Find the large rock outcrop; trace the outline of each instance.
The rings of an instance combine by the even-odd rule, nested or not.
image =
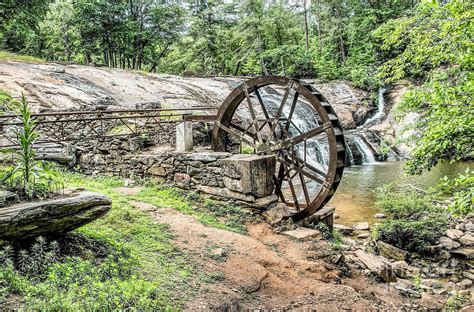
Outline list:
[[[35,202],[21,203],[0,208],[0,239],[6,240],[17,239],[26,239],[39,236],[48,236],[57,235],[71,231],[79,227],[91,222],[104,215],[111,209],[111,200],[103,194],[85,191],[64,198]]]

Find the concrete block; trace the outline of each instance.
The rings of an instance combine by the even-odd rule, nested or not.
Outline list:
[[[176,127],[176,150],[179,152],[183,152],[192,151],[193,149],[193,135],[192,122],[188,121],[184,121],[179,123],[178,123]]]

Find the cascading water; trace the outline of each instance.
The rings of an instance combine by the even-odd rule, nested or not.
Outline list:
[[[385,116],[384,109],[385,105],[384,94],[387,88],[381,87],[378,90],[378,108],[376,114],[371,117],[365,121],[365,123],[360,127],[363,128],[372,125],[376,124],[381,121],[381,119]]]
[[[322,171],[326,171],[329,161],[329,146],[327,140],[324,136],[323,138],[311,138],[307,140],[306,145],[302,142],[296,145],[295,149],[299,157],[306,160],[312,166]],[[305,103],[298,101],[292,116],[290,125],[288,131],[290,135],[295,136],[309,131],[319,126],[319,124],[316,113],[310,106]],[[275,116],[281,103],[281,95],[278,94],[273,90],[269,88],[262,88],[260,91],[267,109],[273,116]],[[288,118],[291,108],[288,104],[283,107],[282,118]],[[306,148],[307,153],[304,152]]]
[[[355,145],[360,153],[362,157],[362,164],[374,163],[376,161],[371,149],[369,147],[365,141],[359,136],[358,135],[354,135],[352,139]]]

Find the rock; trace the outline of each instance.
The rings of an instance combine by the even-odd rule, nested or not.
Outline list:
[[[393,268],[396,275],[402,278],[412,277],[417,275],[420,274],[420,269],[409,265],[406,261],[401,260],[392,263]]]
[[[166,169],[158,164],[156,164],[152,166],[147,170],[150,174],[158,176],[165,177],[167,174]]]
[[[405,260],[408,258],[409,254],[408,252],[396,247],[382,241],[378,241],[377,244],[378,250],[381,255],[385,257],[397,260]]]
[[[104,195],[86,191],[70,197],[42,201],[17,204],[5,207],[0,210],[0,239],[10,240],[19,238],[23,239],[41,236],[59,235],[71,231],[92,221],[106,214],[111,208],[111,200]]]
[[[361,239],[365,239],[369,238],[370,234],[368,233],[362,233],[358,235],[357,238]]]
[[[191,179],[189,175],[185,173],[175,173],[174,178],[174,182],[178,188],[189,189],[190,187],[190,183]]]
[[[370,228],[370,226],[368,222],[360,222],[355,224],[351,227],[355,230],[369,230]]]
[[[289,236],[298,240],[305,241],[318,239],[321,235],[320,231],[302,227],[299,227],[294,230],[287,231],[283,232],[283,234]]]
[[[261,209],[265,209],[271,205],[277,202],[278,202],[278,198],[275,194],[271,194],[271,195],[264,197],[260,198],[256,198],[254,202],[251,205],[252,207]]]
[[[457,286],[462,289],[466,289],[471,287],[473,283],[472,280],[468,279],[463,279],[463,280],[456,284],[456,286]]]
[[[222,165],[224,171],[235,171],[243,178],[237,179],[231,178],[224,176],[223,179],[225,187],[232,191],[239,192],[248,195],[253,195],[257,197],[265,197],[271,195],[274,189],[273,176],[275,169],[275,157],[272,155],[241,155],[239,154],[219,161]]]
[[[262,215],[270,224],[274,225],[280,222],[285,219],[287,219],[291,217],[291,213],[289,209],[286,204],[282,203],[278,203],[276,206],[263,212]]]
[[[356,250],[355,254],[357,257],[371,272],[379,277],[387,283],[394,282],[397,280],[395,274],[391,265],[385,258],[373,255],[365,252],[361,250]]]
[[[469,233],[468,233],[459,238],[459,242],[466,246],[473,246],[474,244],[474,236]]]
[[[254,203],[255,199],[252,195],[244,195],[244,194],[232,191],[226,188],[215,187],[202,185],[196,185],[196,189],[200,191],[205,193],[222,197],[229,199],[229,198],[238,200],[250,203]]]
[[[455,229],[449,229],[446,231],[446,235],[450,238],[454,240],[458,239],[464,235],[464,234],[461,230]]]
[[[464,277],[474,281],[474,273],[468,272],[470,271],[467,271],[463,272],[463,275]]]
[[[474,248],[472,247],[464,247],[462,248],[454,249],[450,251],[453,256],[458,258],[467,259],[469,260],[474,259]]]
[[[440,244],[445,248],[449,250],[456,248],[458,248],[462,245],[461,244],[457,242],[452,240],[451,238],[445,236],[441,236],[439,240]]]
[[[378,213],[374,215],[374,217],[379,219],[386,218],[386,215],[383,213]]]
[[[334,219],[338,219],[341,217],[336,213],[334,213],[333,216]]]
[[[339,224],[334,224],[332,228],[337,230],[344,235],[352,235],[352,234],[354,230],[352,228]]]

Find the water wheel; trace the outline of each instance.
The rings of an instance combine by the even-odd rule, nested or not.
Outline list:
[[[275,193],[292,211],[293,221],[299,221],[313,214],[327,203],[334,193],[341,179],[345,160],[345,146],[342,128],[333,109],[324,97],[312,86],[298,80],[279,76],[264,76],[251,79],[236,87],[225,100],[219,109],[212,136],[212,146],[215,151],[228,151],[236,153],[253,153],[263,155],[275,155],[277,164],[274,174]]]

